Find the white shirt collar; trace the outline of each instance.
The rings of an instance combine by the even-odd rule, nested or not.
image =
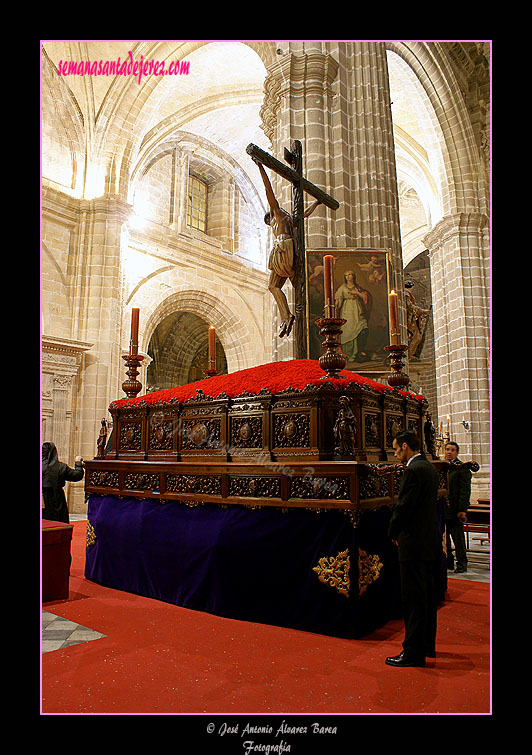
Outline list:
[[[411,462],[412,460],[421,455],[421,453],[419,452],[415,454],[408,460],[408,461],[406,465],[407,467]]]

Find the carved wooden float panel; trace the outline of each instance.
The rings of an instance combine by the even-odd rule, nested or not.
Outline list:
[[[116,460],[95,460],[86,462],[85,490],[87,495],[111,495],[158,499],[162,502],[177,501],[190,504],[215,503],[226,505],[297,507],[312,509],[342,509],[355,511],[394,505],[402,472],[398,465],[340,461],[308,463],[299,461],[287,463],[272,462],[266,455],[263,463],[228,462],[139,462]],[[447,496],[447,461],[434,461],[440,480],[440,496]]]
[[[341,387],[326,383],[319,387],[310,384],[303,390],[287,390],[273,395],[264,390],[255,395],[244,395],[232,398],[222,395],[212,399],[199,391],[195,397],[182,402],[175,400],[148,403],[141,401],[131,405],[109,405],[113,420],[112,446],[104,458],[143,461],[183,461],[200,459],[227,461],[252,460],[258,456],[275,461],[323,461],[328,460],[383,461],[394,459],[392,445],[393,436],[401,429],[414,430],[423,444],[423,416],[428,403],[394,390],[384,393],[354,384]],[[349,414],[350,429],[342,444],[338,446],[338,435],[347,421],[345,414]]]

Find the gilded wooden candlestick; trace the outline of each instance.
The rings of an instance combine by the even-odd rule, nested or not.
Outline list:
[[[408,346],[404,344],[392,344],[384,348],[389,354],[392,372],[387,375],[387,381],[390,386],[395,387],[406,387],[410,383],[410,379],[407,373],[403,372],[403,369],[406,357]]]
[[[127,354],[121,355],[129,369],[125,372],[128,376],[130,378],[122,383],[122,388],[128,398],[135,398],[142,388],[142,384],[136,379],[142,362],[144,360],[144,356],[138,354],[134,355],[129,353]]]
[[[345,366],[347,361],[345,354],[341,350],[340,335],[342,331],[342,325],[348,322],[344,319],[335,317],[324,317],[315,321],[320,330],[320,334],[326,336],[323,345],[324,352],[320,357],[318,361],[321,368],[327,374],[321,379],[328,378],[344,378],[339,374]]]

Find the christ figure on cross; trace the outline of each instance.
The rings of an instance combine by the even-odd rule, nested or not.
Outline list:
[[[275,241],[269,257],[268,268],[271,272],[268,287],[274,298],[282,321],[278,335],[281,337],[289,335],[294,324],[295,316],[290,310],[286,296],[282,290],[283,286],[288,278],[294,285],[294,227],[292,215],[280,206],[275,196],[268,177],[261,163],[256,158],[252,157],[259,169],[265,188],[270,211],[265,214],[264,221],[272,230]],[[304,213],[303,218],[309,217],[321,202],[317,199]]]

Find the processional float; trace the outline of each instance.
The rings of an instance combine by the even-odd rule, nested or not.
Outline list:
[[[400,344],[396,293],[390,292],[391,343],[387,348],[392,366],[385,385],[347,370],[339,338],[344,320],[336,316],[333,294],[333,264],[327,259],[324,272],[324,316],[315,322],[323,338],[323,352],[318,361],[307,358],[305,349],[303,191],[334,210],[339,204],[301,176],[301,143],[293,142],[291,151],[285,150],[286,166],[252,144],[246,149],[252,158],[290,180],[293,187],[295,324],[294,333],[296,359],[268,364],[226,375],[217,374],[214,353],[214,328],[209,333],[209,362],[205,380],[139,396],[138,312],[133,311],[130,350],[124,360],[129,369],[123,388],[127,398],[111,402],[112,432],[106,450],[100,434],[96,459],[86,462],[85,490],[88,501],[87,579],[224,616],[349,637],[361,637],[400,613],[397,555],[387,536],[387,525],[396,500],[403,467],[394,463],[393,439],[399,429],[414,430],[423,443],[427,399],[408,391],[409,377],[403,369],[408,346]],[[439,474],[439,498],[447,496],[448,463],[439,459],[424,445]],[[442,550],[441,598],[446,586],[445,556]],[[442,548],[445,534],[441,515]]]

